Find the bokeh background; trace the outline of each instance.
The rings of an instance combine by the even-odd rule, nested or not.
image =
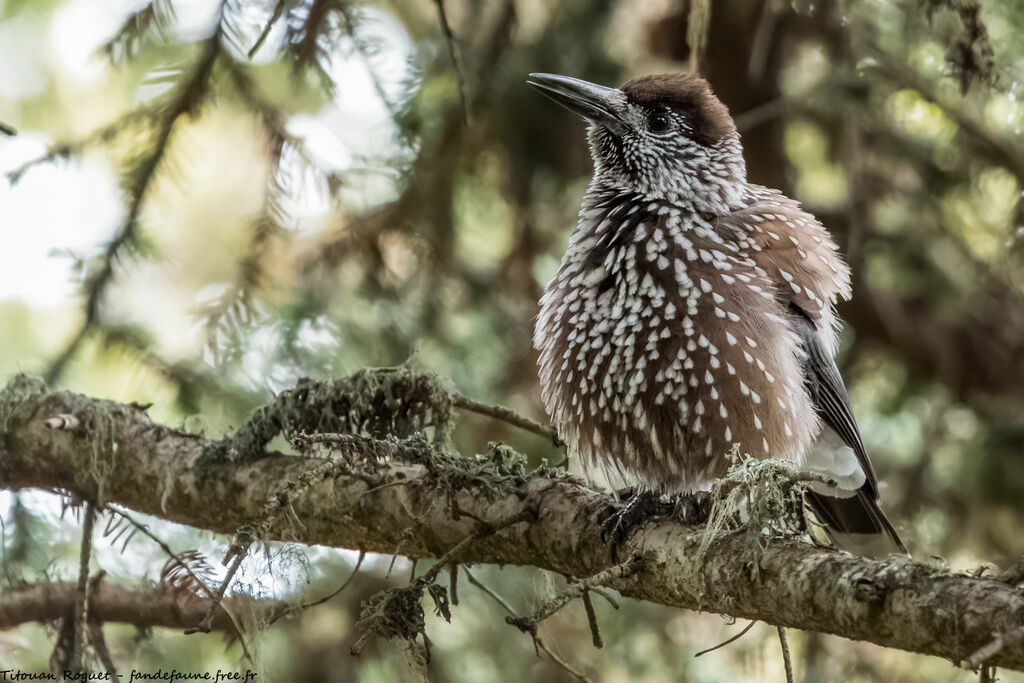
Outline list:
[[[450,377],[462,393],[542,419],[530,334],[539,292],[556,269],[591,170],[580,121],[527,89],[525,74],[544,70],[614,84],[644,73],[700,68],[732,111],[744,140],[750,178],[798,198],[832,230],[855,273],[854,299],[839,308],[846,321],[840,361],[890,515],[918,559],[965,570],[1012,564],[1024,549],[1024,202],[1023,3],[981,0],[415,0],[380,2],[336,0],[6,0],[0,3],[0,120],[19,132],[0,139],[0,379],[24,371],[86,395],[149,403],[155,419],[216,435],[240,424],[251,409],[302,377],[339,377],[362,367],[408,363]],[[782,663],[774,629],[760,624],[736,643],[696,659],[693,655],[738,632],[744,623],[625,600],[618,612],[597,600],[606,648],[594,649],[581,607],[573,604],[540,629],[547,645],[597,681],[781,681]],[[372,555],[341,597],[250,638],[263,680],[393,681],[418,679],[397,645],[375,642],[357,659],[348,654],[362,599],[408,579],[410,562]],[[428,616],[435,651],[428,675],[435,681],[570,680],[568,673],[534,651],[489,597],[464,582],[451,625]],[[75,577],[81,525],[53,493],[0,491],[4,583]],[[792,633],[798,681],[969,680],[949,663],[815,634]],[[349,576],[356,554],[333,549],[273,546],[247,560],[235,589],[264,597],[325,593]],[[222,638],[107,625],[112,655],[124,670],[247,668],[238,646]],[[563,578],[528,569],[476,567],[474,574],[523,613],[563,585]],[[114,581],[156,580],[166,556],[141,537],[124,548],[100,539],[94,563]],[[464,454],[483,452],[489,440],[507,441],[539,462],[563,457],[543,440],[477,416],[462,417],[455,438]],[[52,626],[26,625],[0,634],[0,668],[45,669],[55,639]],[[217,562],[226,544],[222,537],[147,518],[151,528],[176,550],[196,548]]]

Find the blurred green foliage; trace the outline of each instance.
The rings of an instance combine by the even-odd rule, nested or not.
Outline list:
[[[407,363],[450,377],[464,394],[542,418],[530,335],[539,291],[555,271],[590,171],[581,122],[526,90],[523,77],[531,71],[565,73],[609,84],[646,72],[688,69],[688,1],[445,0],[455,40],[453,65],[434,2],[287,0],[261,48],[248,56],[275,9],[276,1],[109,3],[98,10],[82,0],[8,1],[0,7],[0,54],[19,58],[0,66],[0,119],[21,133],[0,145],[0,162],[10,172],[39,154],[45,159],[12,175],[0,199],[0,246],[18,259],[57,260],[84,294],[69,298],[65,282],[9,283],[0,306],[0,373],[50,373],[53,383],[90,395],[153,403],[152,417],[219,435],[299,377],[338,377],[363,367]],[[847,319],[841,361],[864,436],[884,485],[884,504],[917,557],[939,556],[958,568],[1010,563],[1024,552],[1024,313],[1024,148],[1021,144],[1024,5],[982,0],[979,32],[968,0],[721,0],[713,4],[702,69],[730,108],[743,134],[751,180],[780,188],[805,203],[835,234],[855,271],[854,299],[839,311]],[[627,601],[618,612],[597,600],[606,649],[594,650],[581,606],[575,604],[542,626],[541,638],[561,656],[599,681],[780,680],[783,669],[774,630],[763,626],[728,647],[694,660],[693,655],[738,631],[723,619]],[[348,654],[361,600],[408,577],[409,563],[373,557],[342,597],[253,638],[267,680],[416,680],[396,646],[375,642],[357,660]],[[435,644],[431,681],[562,680],[568,676],[503,621],[502,610],[465,581],[451,625],[429,616],[428,632]],[[79,526],[50,493],[3,494],[4,571],[7,582],[75,576]],[[797,673],[805,681],[968,680],[947,663],[812,634],[793,634]],[[219,638],[107,626],[108,643],[123,668],[245,669],[237,643],[224,648]],[[351,572],[351,552],[283,547],[245,561],[241,589],[272,596],[327,592]],[[100,243],[75,239],[79,225],[51,225],[43,238],[31,236],[97,165],[120,181],[123,223],[99,225]],[[477,416],[463,416],[455,437],[464,454],[483,452],[489,440],[504,440],[539,461],[563,456],[544,440]],[[545,599],[564,579],[520,568],[480,568],[476,575],[523,611]],[[157,577],[166,557],[142,538],[122,552],[100,541],[94,562],[119,582]],[[54,635],[50,627],[28,626],[0,634],[0,665],[45,670]],[[218,557],[225,539],[149,519],[166,543]],[[99,197],[78,197],[70,210],[85,223],[100,212]],[[38,70],[40,82],[14,89],[22,62]]]

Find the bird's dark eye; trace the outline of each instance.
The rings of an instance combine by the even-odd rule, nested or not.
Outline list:
[[[647,120],[648,129],[652,132],[658,134],[666,132],[670,128],[671,121],[667,113],[663,111],[656,111],[649,114]]]

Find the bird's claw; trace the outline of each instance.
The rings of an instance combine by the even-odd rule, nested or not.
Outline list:
[[[621,506],[611,505],[601,517],[601,539],[603,543],[616,547],[626,541],[630,535],[651,518],[664,517],[670,518],[686,526],[696,526],[705,522],[709,517],[712,503],[710,493],[703,491],[680,495],[667,502],[662,502],[657,495],[649,491],[637,491],[633,489],[626,489],[619,492],[619,498],[625,501]]]
[[[691,494],[682,494],[675,499],[672,514],[673,519],[686,526],[697,526],[707,521],[710,515],[712,504],[710,493],[703,491],[698,491]]]
[[[614,505],[609,507],[604,516],[601,527],[601,542],[615,546],[624,542],[634,531],[651,517],[660,507],[657,496],[649,491],[636,491],[631,488],[624,492],[620,492],[620,496],[626,500],[617,510]]]

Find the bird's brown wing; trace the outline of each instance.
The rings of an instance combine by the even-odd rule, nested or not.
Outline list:
[[[722,219],[721,225],[726,229],[733,228],[750,236],[752,258],[776,286],[777,297],[784,311],[792,304],[804,311],[817,328],[831,337],[832,309],[836,302],[850,297],[850,273],[829,233],[812,215],[802,210],[799,204],[776,191],[754,186],[747,207]]]
[[[885,533],[901,551],[906,551],[894,529],[879,507],[877,481],[849,403],[846,388],[833,358],[835,343],[833,307],[838,299],[850,297],[849,272],[829,234],[815,218],[801,209],[798,203],[772,190],[754,188],[749,206],[727,218],[723,227],[745,228],[753,237],[753,259],[775,286],[776,299],[789,316],[790,326],[796,334],[805,356],[802,360],[804,382],[816,411],[826,428],[833,430],[854,453],[865,475],[865,482],[853,497],[836,497],[810,492],[811,501],[825,523],[835,530],[850,533]]]

